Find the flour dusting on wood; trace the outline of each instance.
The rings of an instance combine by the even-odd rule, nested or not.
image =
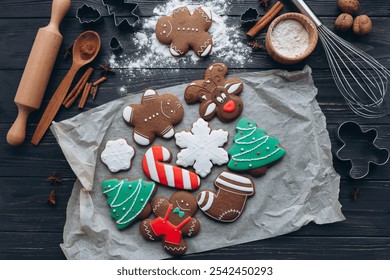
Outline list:
[[[155,33],[155,26],[159,18],[166,15],[171,15],[174,9],[185,6],[192,12],[201,5],[207,7],[212,11],[213,23],[209,31],[213,39],[214,43],[213,49],[210,56],[206,59],[210,61],[210,64],[215,61],[223,61],[229,64],[229,67],[243,67],[246,62],[251,61],[251,51],[242,40],[242,32],[239,21],[228,21],[227,15],[231,6],[230,0],[193,1],[189,0],[168,0],[166,3],[156,6],[153,12],[156,16],[142,19],[142,30],[130,34],[128,47],[136,48],[134,54],[130,56],[123,54],[118,55],[112,54],[108,61],[113,68],[120,68],[119,72],[129,83],[134,79],[140,80],[144,77],[149,77],[154,75],[154,68],[166,68],[169,73],[179,72],[178,68],[182,68],[197,64],[200,59],[192,50],[182,57],[176,58],[170,54],[169,47],[160,43],[157,39]],[[124,96],[123,88],[119,93]]]

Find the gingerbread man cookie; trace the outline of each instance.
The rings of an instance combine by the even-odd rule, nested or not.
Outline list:
[[[211,26],[212,22],[212,13],[207,7],[200,7],[191,14],[187,7],[181,7],[174,10],[172,16],[165,16],[158,20],[155,32],[158,40],[163,44],[170,45],[170,51],[173,56],[180,56],[188,52],[191,47],[199,57],[204,57],[210,54],[212,49],[213,43],[212,39],[209,33],[207,32]]]
[[[157,218],[153,219],[146,219],[140,223],[139,229],[143,237],[147,240],[154,241],[162,239],[163,248],[171,255],[181,255],[185,253],[187,246],[183,237],[192,237],[198,234],[200,230],[200,224],[198,220],[193,217],[198,208],[196,198],[191,194],[185,191],[180,191],[173,194],[170,199],[163,196],[160,196],[154,199],[152,203],[152,210]]]
[[[211,120],[216,114],[220,120],[224,122],[230,122],[237,118],[241,113],[243,109],[243,103],[241,99],[238,95],[243,91],[243,84],[238,78],[225,78],[228,70],[227,66],[223,63],[213,63],[205,72],[205,76],[204,80],[197,80],[188,85],[185,91],[185,101],[189,104],[200,102],[199,112],[202,118],[207,121]]]
[[[151,144],[154,140],[156,135],[168,139],[174,136],[174,125],[179,124],[184,115],[183,106],[177,97],[171,94],[164,94],[160,96],[155,90],[149,89],[144,93],[140,104],[131,104],[125,107],[123,111],[123,119],[130,125],[134,127],[133,138],[137,144],[145,146]]]

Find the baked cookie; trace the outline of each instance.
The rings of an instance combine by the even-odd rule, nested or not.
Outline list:
[[[239,218],[244,209],[248,197],[252,196],[255,192],[254,183],[250,178],[240,175],[225,171],[216,178],[214,185],[218,188],[217,192],[206,190],[198,193],[197,198],[199,207],[205,214],[214,219],[221,222],[232,222]]]
[[[156,135],[168,139],[174,136],[174,125],[180,123],[184,115],[184,112],[182,104],[176,96],[171,94],[165,94],[159,95],[155,90],[149,89],[144,93],[140,104],[132,104],[125,107],[123,111],[123,119],[130,125],[134,127],[133,138],[137,144],[145,146],[151,144],[154,140]]]
[[[238,95],[243,91],[243,84],[239,79],[233,78],[225,78],[228,70],[227,66],[223,63],[214,63],[206,69],[204,80],[197,80],[189,84],[186,89],[184,94],[187,104],[192,104],[200,101],[199,113],[202,118],[207,121],[211,120],[216,115],[222,122],[229,122],[234,120],[241,114],[244,105],[241,99]]]
[[[156,184],[153,182],[149,182],[139,179],[134,181],[111,179],[103,181],[102,186],[103,193],[106,195],[108,204],[111,208],[110,212],[113,219],[115,219],[116,223],[118,229],[123,229],[125,228],[138,219],[144,219],[150,215],[152,209],[149,202],[156,190]]]
[[[192,172],[174,165],[168,164],[171,161],[172,157],[171,151],[166,148],[161,146],[153,146],[147,150],[143,158],[142,165],[144,173],[152,180],[161,184],[167,186],[179,189],[194,190],[198,188],[200,184],[200,180],[199,176]]]
[[[155,31],[157,39],[163,44],[170,45],[170,51],[173,56],[181,56],[188,52],[191,47],[197,55],[201,57],[204,57],[210,54],[212,49],[213,43],[212,39],[209,33],[207,32],[211,26],[212,22],[212,13],[207,7],[200,7],[191,14],[187,7],[181,7],[174,10],[172,16],[164,16],[158,20]]]
[[[105,148],[101,154],[101,158],[102,162],[106,165],[110,171],[114,173],[122,170],[126,170],[130,169],[131,165],[131,161],[135,154],[134,148],[129,145],[125,139],[118,139],[116,140],[110,140],[106,142]]]
[[[153,212],[157,218],[153,219],[147,219],[141,222],[139,228],[142,235],[145,239],[151,241],[162,240],[163,247],[170,255],[181,255],[185,253],[187,246],[183,237],[192,237],[198,234],[200,230],[200,224],[198,220],[193,217],[197,210],[196,198],[191,194],[185,191],[180,191],[173,194],[170,199],[163,196],[160,196],[154,199],[152,203],[152,208]]]
[[[182,149],[178,154],[176,164],[184,167],[193,166],[196,173],[202,177],[206,177],[211,171],[213,164],[221,165],[227,163],[229,160],[228,153],[222,147],[228,140],[228,132],[221,129],[215,130],[211,130],[208,123],[201,118],[199,118],[193,125],[191,131],[183,131],[175,134],[176,144]]]
[[[246,118],[242,118],[236,125],[237,135],[233,138],[234,143],[228,152],[231,158],[228,164],[228,169],[239,172],[248,172],[253,176],[257,177],[266,173],[267,169],[284,156],[286,152],[279,144],[279,139],[268,136],[264,130],[260,128],[258,128],[255,122]]]

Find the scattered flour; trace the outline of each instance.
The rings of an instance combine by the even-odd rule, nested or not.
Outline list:
[[[284,56],[293,58],[298,56],[302,54],[306,51],[309,46],[309,33],[301,23],[295,20],[289,19],[288,20],[284,20],[277,24],[273,29],[271,35],[271,42],[276,51],[280,54]]]
[[[178,58],[173,57],[169,51],[169,47],[160,43],[157,39],[154,32],[156,23],[161,16],[171,15],[174,9],[183,6],[187,6],[192,12],[200,6],[207,6],[213,13],[213,23],[209,31],[213,39],[214,44],[212,52],[209,57],[210,63],[217,61],[222,61],[228,64],[229,67],[242,67],[245,62],[251,61],[251,50],[246,44],[242,42],[242,31],[240,28],[240,23],[233,20],[228,23],[228,19],[227,15],[231,6],[230,0],[199,0],[195,1],[191,0],[167,0],[167,2],[159,5],[154,8],[153,12],[155,16],[148,18],[143,18],[141,30],[135,33],[131,33],[129,37],[130,42],[122,42],[135,50],[134,55],[130,56],[124,54],[116,55],[112,54],[108,61],[112,67],[121,69],[120,72],[127,82],[144,77],[148,77],[153,75],[153,69],[160,68],[168,69],[167,72],[178,72],[178,68],[186,66],[196,65],[200,59],[192,50],[182,57]],[[121,96],[126,93],[126,89],[122,87],[120,91]]]

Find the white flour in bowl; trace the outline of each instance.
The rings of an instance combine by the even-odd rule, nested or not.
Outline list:
[[[276,25],[272,31],[271,36],[271,43],[276,51],[281,55],[293,58],[298,56],[302,54],[306,51],[309,46],[309,33],[301,23],[295,20],[291,19],[287,19],[280,22]]]

